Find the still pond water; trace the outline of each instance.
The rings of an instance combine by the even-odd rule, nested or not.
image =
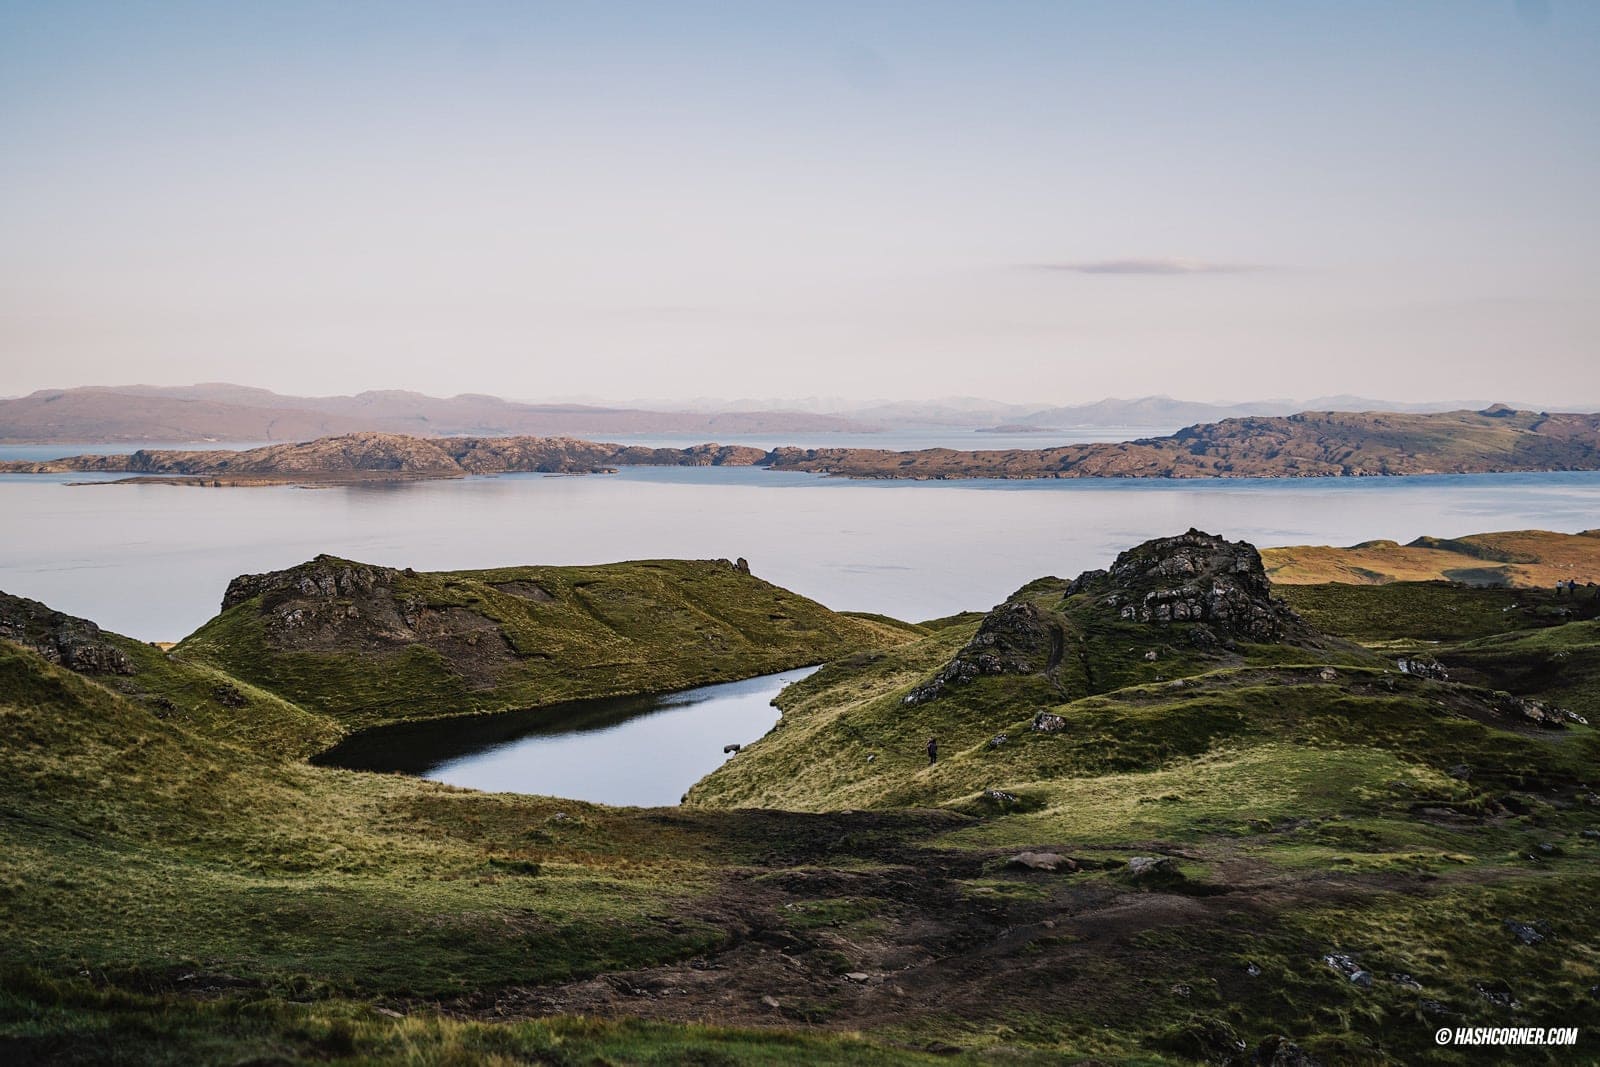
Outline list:
[[[730,757],[722,751],[729,744],[747,745],[761,737],[780,717],[772,702],[782,688],[809,675],[815,668],[802,669],[664,695],[586,701],[537,710],[380,728],[353,736],[314,762],[359,770],[407,773],[450,784],[488,791],[547,795],[619,805],[675,806],[686,789]]]

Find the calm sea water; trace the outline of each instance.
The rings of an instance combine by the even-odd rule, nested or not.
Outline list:
[[[617,475],[578,477],[526,475],[334,489],[66,485],[85,476],[0,476],[0,589],[40,600],[141,639],[177,640],[214,614],[232,576],[290,566],[324,552],[380,564],[443,570],[534,563],[571,564],[646,558],[748,558],[755,574],[839,609],[876,611],[913,620],[991,606],[1032,578],[1105,566],[1122,547],[1195,527],[1264,545],[1339,543],[1534,527],[1567,531],[1600,527],[1600,473],[1217,481],[1109,480],[926,482],[862,482],[744,468],[629,468]]]
[[[490,791],[538,794],[621,805],[674,806],[688,787],[727,760],[724,745],[748,744],[760,738],[780,717],[771,702],[782,688],[809,675],[815,668],[804,669],[659,696],[589,701],[540,710],[383,728],[354,736],[318,758],[315,762],[354,769],[406,773],[460,786]]]

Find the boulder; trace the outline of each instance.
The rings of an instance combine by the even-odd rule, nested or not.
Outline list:
[[[1530,946],[1539,944],[1545,940],[1549,934],[1549,925],[1542,921],[1529,922],[1507,919],[1504,924],[1521,944]]]
[[[1008,867],[1052,872],[1064,868],[1070,871],[1077,870],[1077,864],[1071,859],[1052,852],[1026,851],[1010,858],[1006,863]]]
[[[1179,1054],[1187,1059],[1207,1063],[1237,1063],[1249,1047],[1232,1025],[1220,1019],[1204,1017],[1191,1017],[1189,1021],[1160,1036],[1156,1041],[1163,1049]]]
[[[1570,721],[1586,725],[1586,720],[1566,710],[1536,699],[1516,696],[1508,693],[1501,693],[1496,697],[1495,708],[1498,712],[1527,724],[1549,729],[1564,729]]]
[[[1370,987],[1372,983],[1372,974],[1363,968],[1355,958],[1347,954],[1339,953],[1329,953],[1323,957],[1323,962],[1354,984],[1363,987]]]
[[[1175,861],[1169,857],[1135,856],[1127,860],[1127,870],[1132,877],[1141,879],[1179,876]]]
[[[244,707],[248,702],[244,694],[235,686],[229,683],[222,683],[213,687],[212,692],[213,698],[219,703],[227,707],[236,708]]]
[[[1448,670],[1441,664],[1434,660],[1427,660],[1415,658],[1402,658],[1396,660],[1396,667],[1404,674],[1439,681],[1447,681],[1449,677]]]
[[[1320,1062],[1309,1055],[1295,1042],[1282,1035],[1272,1035],[1261,1042],[1254,1051],[1251,1063],[1260,1067],[1320,1067]]]
[[[1511,987],[1503,978],[1480,979],[1474,983],[1474,988],[1483,999],[1496,1006],[1510,1010],[1516,1010],[1521,1007]]]

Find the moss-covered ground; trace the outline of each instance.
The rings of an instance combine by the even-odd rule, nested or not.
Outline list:
[[[1580,1026],[1577,1049],[1515,1048],[1517,1063],[1584,1063],[1600,1054],[1600,736],[1586,726],[1539,730],[1498,712],[1494,689],[1589,708],[1599,655],[1595,624],[1453,586],[1301,587],[1290,599],[1331,640],[1314,645],[1200,645],[1181,627],[1144,627],[1102,616],[1056,581],[1023,591],[1061,645],[1040,669],[984,676],[906,704],[971,639],[983,616],[961,615],[913,627],[872,619],[869,639],[812,653],[830,664],[783,694],[783,723],[695,788],[681,809],[621,809],[552,798],[481,794],[408,778],[313,767],[304,758],[369,718],[428,712],[429,679],[380,680],[356,691],[292,658],[329,652],[285,644],[237,606],[170,655],[120,638],[138,673],[84,678],[0,642],[0,1061],[27,1063],[1073,1063],[1266,1062],[1289,1043],[1323,1063],[1505,1062],[1505,1052],[1436,1046],[1438,1026]],[[709,680],[672,664],[697,631],[680,611],[683,580],[649,596],[674,629],[651,650],[646,624],[612,614],[592,633],[626,633],[618,686]],[[528,581],[599,626],[605,613],[544,569],[441,583],[435,595],[514,629],[524,609],[470,588]],[[719,660],[721,675],[758,673],[787,638],[729,610],[699,633],[740,629],[760,655]],[[554,701],[582,692],[596,670],[554,667],[516,683]],[[1392,660],[1424,649],[1452,671],[1448,682],[1401,675]],[[1063,856],[1052,872],[1011,863],[1023,850]],[[1031,729],[1040,711],[1061,718],[1060,729]],[[932,735],[942,754],[930,768],[922,744]]]

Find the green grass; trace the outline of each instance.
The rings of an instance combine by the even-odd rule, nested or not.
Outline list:
[[[1408,646],[1431,642],[1453,642],[1557,624],[1563,619],[1554,612],[1566,606],[1563,599],[1541,590],[1466,587],[1445,582],[1427,581],[1364,585],[1275,585],[1274,592],[1319,630],[1376,645],[1392,643]]]
[[[1523,696],[1539,697],[1583,715],[1592,723],[1600,725],[1600,622],[1580,622],[1534,631],[1493,636],[1457,645],[1439,653],[1444,661],[1464,680],[1473,680]]]
[[[357,640],[343,660],[268,632],[257,600],[225,612],[173,656],[112,636],[136,661],[137,674],[86,679],[0,642],[0,1058],[75,1063],[887,1063],[966,1062],[1174,1064],[1217,1058],[1217,1035],[1235,1034],[1248,1048],[1282,1034],[1326,1062],[1475,1062],[1431,1044],[1437,1025],[1580,1025],[1599,1033],[1600,921],[1600,805],[1586,799],[1600,755],[1597,732],[1514,729],[1479,688],[1400,676],[1388,660],[1341,642],[1198,649],[1184,627],[1146,628],[1109,618],[1050,579],[1023,590],[1063,639],[1055,667],[979,677],[918,705],[903,702],[969,642],[983,617],[972,613],[913,626],[819,613],[715,563],[421,575],[400,594],[467,611],[535,661],[544,625],[588,634],[519,681],[494,680],[471,701],[582,692],[602,661],[620,665],[613,686],[755,667],[768,646],[832,659],[781,696],[782,724],[694,789],[689,807],[646,810],[462,790],[418,780],[311,766],[303,758],[349,727],[386,716],[433,714],[435,697],[480,682],[451,643],[366,659]],[[1423,644],[1495,688],[1581,699],[1594,675],[1596,624],[1526,616],[1512,633],[1489,630],[1499,607],[1421,585],[1390,594],[1388,613],[1328,591],[1322,619],[1344,637]],[[1044,849],[1074,858],[1078,868],[1047,873],[1008,866],[1016,851]],[[1378,980],[1357,987],[1321,961],[1331,951],[1355,954]],[[1132,856],[1170,856],[1178,874],[1141,881],[1124,864]],[[728,641],[710,669],[676,664],[710,632]],[[537,582],[553,599],[506,605],[508,581]],[[1546,942],[1521,946],[1505,919],[1546,923]],[[1503,980],[1523,1007],[1497,1009],[1475,987]],[[1440,637],[1440,607],[1465,610],[1467,626]],[[1059,733],[1027,729],[1039,709],[1067,720]],[[606,1000],[607,974],[648,989]],[[225,664],[261,655],[246,682]],[[930,769],[921,744],[938,735],[942,758]],[[1565,1062],[1555,1050],[1527,1050],[1526,1062]],[[587,1010],[647,1018],[575,1018]]]
[[[903,642],[916,634],[916,628],[875,617],[843,615],[716,561],[644,561],[593,567],[528,567],[466,572],[419,573],[381,570],[378,587],[333,595],[275,592],[235,604],[183,641],[173,653],[178,660],[212,665],[350,728],[403,720],[536,707],[579,699],[684,689],[814,664],[848,653]],[[324,574],[359,565],[324,557],[289,573]],[[309,621],[284,621],[297,610]]]
[[[452,1019],[428,1013],[397,1019],[381,1014],[371,1003],[343,1000],[297,1003],[274,998],[214,1002],[180,1001],[15,972],[0,979],[0,1052],[16,1062],[39,1060],[65,1064],[116,1063],[154,1067],[178,1067],[213,1062],[372,1064],[507,1067],[529,1063],[576,1067],[623,1063],[669,1067],[709,1065],[865,1065],[977,1062],[966,1057],[935,1056],[851,1035],[802,1034],[768,1030],[565,1017],[490,1024]]]

